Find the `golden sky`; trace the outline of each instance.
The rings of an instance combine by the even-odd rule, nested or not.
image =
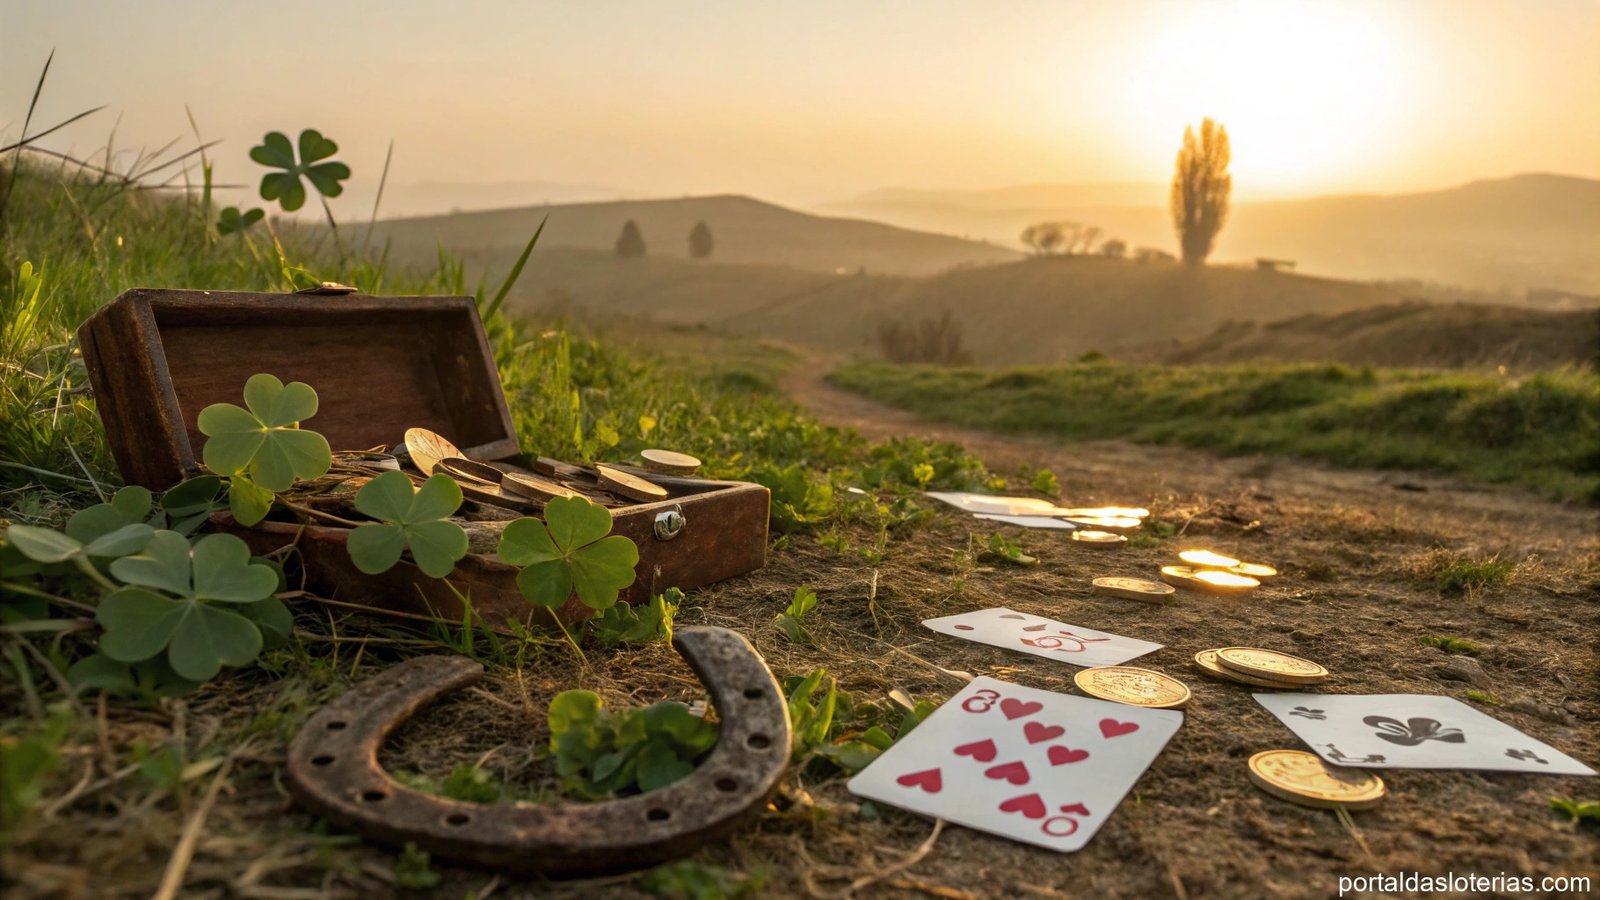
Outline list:
[[[0,133],[16,137],[38,69],[53,46],[57,53],[36,126],[104,102],[110,108],[49,144],[87,154],[103,146],[118,116],[117,147],[157,146],[187,133],[186,102],[217,149],[219,178],[253,181],[259,172],[244,156],[265,131],[317,127],[339,142],[359,181],[377,176],[390,137],[395,140],[395,182],[541,181],[600,186],[641,196],[737,191],[798,204],[838,200],[875,187],[975,188],[1039,182],[1166,182],[1184,125],[1210,114],[1230,128],[1240,197],[1424,189],[1530,170],[1600,176],[1600,0],[1106,0],[1102,2],[729,2],[310,0],[250,4],[193,0],[0,0]]]

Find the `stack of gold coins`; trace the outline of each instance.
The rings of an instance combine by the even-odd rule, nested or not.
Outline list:
[[[1245,562],[1235,558],[1204,549],[1190,549],[1179,553],[1179,560],[1197,573],[1203,571],[1214,571],[1227,572],[1237,576],[1254,579],[1258,582],[1266,581],[1277,576],[1278,572],[1274,567],[1254,562]]]
[[[1330,676],[1329,670],[1317,663],[1284,653],[1256,648],[1229,647],[1201,651],[1195,655],[1194,662],[1202,672],[1216,678],[1261,687],[1281,689],[1300,689],[1326,681]]]

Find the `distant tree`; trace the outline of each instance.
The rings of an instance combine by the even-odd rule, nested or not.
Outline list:
[[[1047,222],[1030,226],[1024,229],[1020,237],[1021,241],[1032,249],[1038,255],[1046,256],[1066,252],[1070,245],[1070,231],[1078,227],[1075,223],[1053,223]]]
[[[1206,117],[1197,137],[1192,126],[1186,128],[1182,147],[1177,157],[1170,201],[1171,211],[1185,264],[1194,267],[1203,266],[1227,218],[1231,191],[1231,176],[1228,172],[1231,154],[1228,135],[1225,128]]]
[[[878,327],[877,336],[879,347],[888,361],[896,363],[930,363],[944,365],[959,365],[972,363],[972,356],[963,345],[961,324],[955,320],[948,309],[943,309],[940,318],[925,317],[913,324],[896,321],[881,322]]]
[[[1175,259],[1172,253],[1156,248],[1140,247],[1135,250],[1133,257],[1136,262],[1143,263],[1150,263],[1171,261]]]
[[[1080,226],[1073,236],[1072,244],[1067,251],[1068,255],[1087,254],[1093,250],[1094,245],[1103,234],[1102,229],[1094,226]]]
[[[1102,244],[1100,250],[1100,255],[1110,258],[1115,258],[1120,259],[1126,256],[1127,250],[1127,243],[1121,239],[1112,238]]]
[[[615,245],[615,251],[618,256],[625,259],[633,259],[640,258],[646,255],[647,249],[639,229],[634,220],[630,219],[624,225]]]
[[[713,249],[713,239],[710,229],[704,221],[698,221],[689,234],[689,251],[692,259],[707,259],[711,257]]]

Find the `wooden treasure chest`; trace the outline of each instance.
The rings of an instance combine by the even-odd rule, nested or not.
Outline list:
[[[465,458],[508,472],[554,474],[612,509],[613,532],[633,539],[641,555],[634,582],[621,599],[635,604],[673,586],[687,590],[754,571],[765,563],[770,495],[761,485],[647,473],[618,467],[665,490],[665,498],[641,503],[604,490],[594,469],[522,455],[489,343],[471,297],[377,297],[358,294],[283,294],[137,289],[126,292],[87,320],[77,332],[96,401],[117,464],[126,482],[161,491],[202,471],[198,460],[206,438],[197,430],[197,414],[210,403],[240,403],[244,383],[256,372],[310,384],[319,395],[319,411],[304,426],[324,434],[335,452],[402,447],[408,429],[426,429],[453,442]],[[243,538],[260,555],[294,544],[308,591],[327,600],[395,615],[436,617],[459,622],[464,614],[463,596],[490,625],[536,621],[546,612],[524,600],[514,581],[517,570],[486,552],[469,552],[444,579],[429,578],[407,560],[378,576],[361,573],[344,547],[351,528],[271,519],[249,528],[218,512],[212,523]],[[502,508],[469,490],[463,511],[480,511],[474,550],[485,550],[482,531],[494,532],[519,515],[538,515],[538,505]],[[573,596],[559,611],[564,622],[582,619],[591,612]]]

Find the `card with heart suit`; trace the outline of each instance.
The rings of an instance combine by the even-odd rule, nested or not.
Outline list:
[[[1343,766],[1371,768],[1466,769],[1566,775],[1595,775],[1597,771],[1454,698],[1434,695],[1335,695],[1300,693],[1259,693],[1252,695],[1327,762]]]
[[[1175,710],[1154,710],[1024,687],[980,676],[847,783],[853,794],[1062,853],[1081,849],[1095,834],[1180,727],[1184,714]]]
[[[937,632],[1086,667],[1117,665],[1162,648],[1163,645],[1081,627],[1000,607],[922,621],[923,625]]]

